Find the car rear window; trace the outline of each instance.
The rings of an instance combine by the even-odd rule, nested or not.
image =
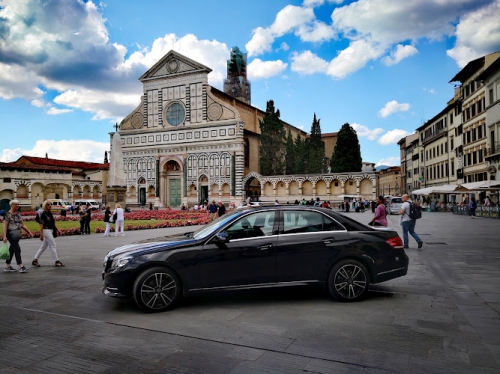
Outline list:
[[[402,205],[403,201],[402,198],[392,198],[391,201],[391,203],[401,203]]]

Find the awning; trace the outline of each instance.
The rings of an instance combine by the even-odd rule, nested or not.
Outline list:
[[[493,181],[489,180],[491,181],[484,181],[476,182],[464,183],[460,185],[462,187],[468,189],[466,190],[475,191],[486,189],[500,189],[500,181]]]
[[[419,195],[440,194],[451,194],[456,193],[455,191],[457,187],[457,185],[453,184],[448,184],[446,185],[434,186],[412,191],[411,194]]]

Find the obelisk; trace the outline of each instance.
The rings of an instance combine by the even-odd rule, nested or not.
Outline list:
[[[127,188],[124,169],[123,154],[121,146],[121,137],[118,131],[110,134],[112,138],[110,156],[110,164],[108,176],[107,187],[108,203],[111,207],[113,209],[117,203],[120,203],[124,209],[125,208],[126,198],[126,192]],[[116,126],[117,130],[118,130],[118,126]]]

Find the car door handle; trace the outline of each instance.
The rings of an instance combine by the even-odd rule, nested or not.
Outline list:
[[[323,243],[326,244],[331,244],[335,242],[335,238],[331,238],[323,240]]]
[[[267,250],[271,248],[272,246],[272,244],[266,244],[268,245],[263,245],[258,248],[261,250]]]

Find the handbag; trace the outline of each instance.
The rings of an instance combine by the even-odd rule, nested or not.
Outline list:
[[[10,253],[9,248],[6,242],[3,242],[0,248],[0,260],[9,260],[10,258]]]
[[[21,230],[19,229],[15,229],[10,231],[10,235],[12,240],[16,241],[21,239]]]
[[[114,221],[114,215],[111,215],[109,218],[109,223],[113,223]]]
[[[56,227],[54,226],[53,230],[52,228],[53,237],[56,238],[58,235],[58,231]]]
[[[116,222],[117,218],[117,213],[114,213],[112,217],[113,221]]]

